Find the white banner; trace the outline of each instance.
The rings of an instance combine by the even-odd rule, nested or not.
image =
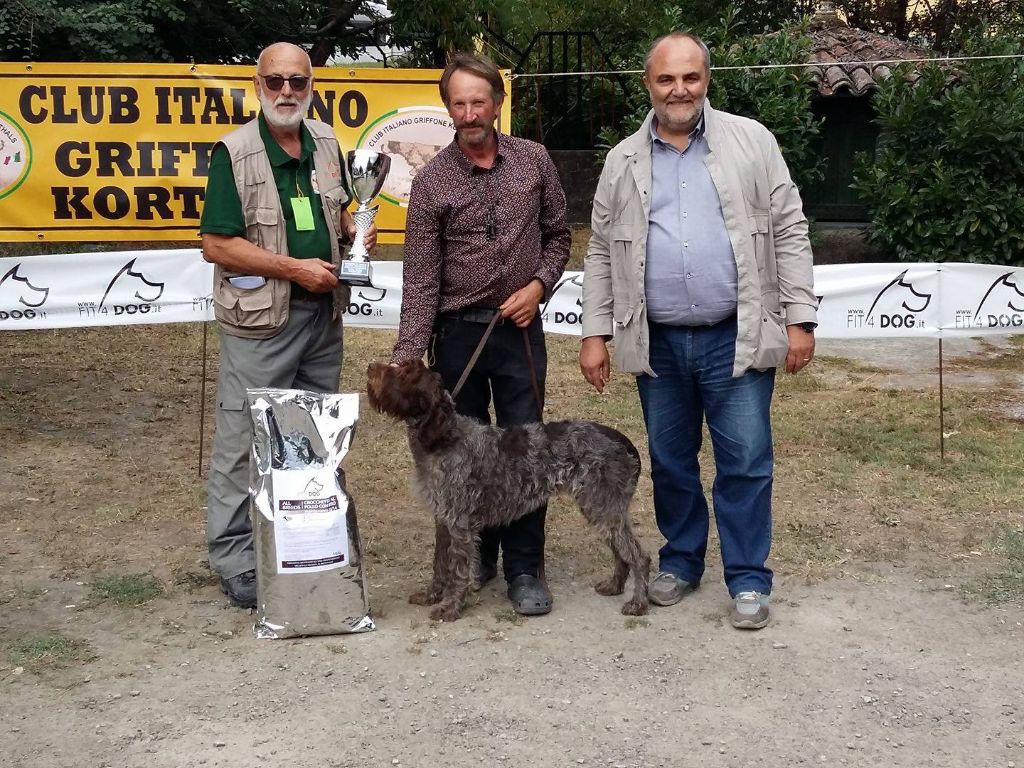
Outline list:
[[[0,331],[90,326],[204,321],[213,319],[211,295],[213,267],[202,259],[199,249],[177,249],[0,258]],[[818,338],[910,337],[931,338],[967,335],[1024,333],[1024,268],[956,263],[830,265],[814,267],[816,291],[820,302]],[[402,262],[373,262],[374,288],[354,288],[345,320],[350,327],[397,328],[401,306]],[[550,302],[541,309],[546,332],[580,335],[582,272],[567,272],[557,285]]]

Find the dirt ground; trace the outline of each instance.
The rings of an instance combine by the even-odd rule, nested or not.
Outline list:
[[[728,599],[715,550],[701,589],[677,605],[631,620],[619,614],[620,599],[598,597],[589,585],[609,560],[570,512],[553,507],[547,565],[556,608],[547,616],[515,621],[498,584],[487,585],[459,623],[435,624],[406,600],[428,564],[431,527],[408,491],[408,463],[399,428],[367,413],[345,466],[360,509],[376,632],[278,642],[253,640],[251,614],[227,606],[205,564],[205,479],[198,470],[202,327],[166,326],[0,335],[0,677],[0,754],[6,767],[323,766],[787,766],[791,765],[1024,767],[1024,616],[1020,602],[988,603],[965,596],[962,586],[998,561],[971,531],[977,518],[941,517],[908,494],[889,518],[849,520],[886,487],[804,489],[815,449],[780,429],[774,622],[762,632],[741,634],[727,624]],[[894,387],[921,401],[936,385],[934,350],[829,342],[819,350],[841,362],[822,363],[824,387],[854,358],[873,360],[859,375],[873,387]],[[1021,368],[983,364],[1004,348],[975,343],[951,350],[947,388],[998,389],[1007,408],[1024,400]],[[549,404],[561,417],[597,411],[643,445],[635,399],[620,375],[621,411],[584,393],[576,379],[553,380]],[[109,574],[154,574],[163,595],[135,607],[101,598],[96,581]],[[366,360],[386,355],[394,336],[368,331],[349,333],[343,390],[359,391]],[[653,553],[659,544],[646,475],[633,510],[642,539]],[[1021,521],[1021,501],[993,495],[991,517]],[[574,341],[552,340],[553,365],[571,369]],[[215,371],[209,370],[203,448],[208,457]],[[816,562],[810,553],[827,537],[832,550]],[[31,653],[47,638],[62,639],[48,654]],[[1020,463],[1004,469],[1019,486]]]

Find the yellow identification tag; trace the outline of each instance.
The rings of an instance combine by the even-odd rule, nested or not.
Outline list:
[[[306,197],[294,197],[290,199],[296,227],[298,231],[310,231],[316,229],[311,206],[310,198]]]

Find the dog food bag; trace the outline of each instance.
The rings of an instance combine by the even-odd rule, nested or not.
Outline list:
[[[254,430],[250,466],[250,512],[255,543],[257,586],[257,619],[254,629],[257,638],[279,639],[301,636],[362,632],[374,629],[369,606],[354,504],[346,489],[340,464],[350,448],[358,416],[358,394],[321,394],[298,390],[250,389],[247,396]]]

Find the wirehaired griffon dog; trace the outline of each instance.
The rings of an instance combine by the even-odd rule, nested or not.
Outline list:
[[[617,431],[592,422],[572,421],[533,423],[506,429],[480,423],[455,412],[453,400],[443,386],[441,377],[418,360],[399,364],[371,363],[368,370],[368,400],[377,411],[406,421],[410,447],[415,463],[419,495],[435,517],[436,537],[432,580],[427,589],[410,596],[410,602],[432,606],[430,618],[451,621],[460,617],[478,566],[478,537],[483,528],[509,524],[539,507],[557,492],[565,492],[575,498],[585,518],[611,547],[615,562],[613,575],[595,586],[600,595],[620,595],[630,574],[633,579],[633,596],[621,607],[624,615],[640,615],[647,612],[649,560],[631,527],[628,509],[640,470],[639,453],[629,439]]]

